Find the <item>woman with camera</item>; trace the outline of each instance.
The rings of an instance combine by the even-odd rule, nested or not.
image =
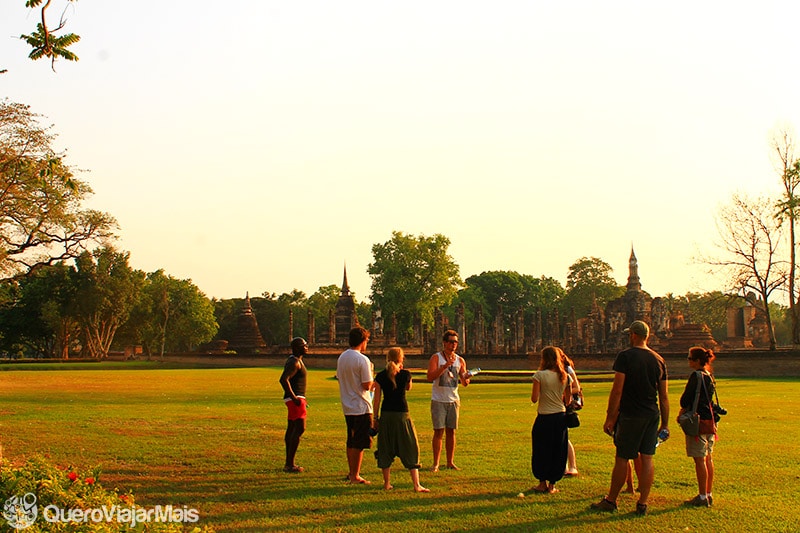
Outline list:
[[[690,348],[688,355],[688,365],[693,371],[688,380],[684,391],[680,399],[680,408],[679,416],[693,408],[695,397],[699,388],[699,399],[697,403],[697,410],[700,421],[700,431],[698,436],[685,435],[687,456],[694,459],[698,488],[698,495],[684,503],[688,506],[709,507],[713,504],[712,490],[714,477],[713,450],[716,439],[716,424],[712,404],[715,388],[711,364],[715,358],[714,351],[698,346]]]

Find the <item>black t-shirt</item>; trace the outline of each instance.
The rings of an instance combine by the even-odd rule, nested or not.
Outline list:
[[[713,399],[715,385],[712,377],[707,373],[703,371],[703,376],[705,384],[705,389],[701,384],[700,395],[698,401],[698,412],[700,415],[700,419],[708,420],[712,419],[711,409],[709,405]],[[697,372],[692,372],[687,382],[686,387],[680,399],[680,406],[688,410],[692,409],[697,388],[699,382],[697,378]]]
[[[398,412],[407,412],[409,411],[406,399],[406,386],[411,380],[411,375],[409,371],[402,369],[395,375],[396,388],[389,378],[386,370],[381,371],[376,375],[375,380],[380,386],[383,397],[381,411]]]
[[[658,400],[659,382],[667,380],[667,372],[666,365],[662,357],[651,349],[632,347],[619,353],[613,365],[613,371],[625,374],[625,378],[620,405],[620,414],[635,417],[643,417],[659,413]]]

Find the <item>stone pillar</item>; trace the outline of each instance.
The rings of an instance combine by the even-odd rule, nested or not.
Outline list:
[[[289,312],[289,343],[291,343],[291,340],[294,338],[293,333],[293,311],[290,307]]]
[[[527,348],[525,344],[524,310],[521,307],[516,310],[516,325],[515,329],[516,339],[514,353],[527,353]]]
[[[334,310],[332,308],[329,312],[329,324],[328,328],[329,332],[329,344],[336,344],[336,327]]]
[[[474,328],[474,334],[473,353],[482,354],[486,353],[484,323],[483,312],[482,307],[479,306],[475,311]]]
[[[501,304],[497,306],[494,324],[494,344],[495,348],[494,353],[500,354],[501,353],[505,353],[505,338],[503,309]]]
[[[543,327],[541,307],[536,309],[535,320],[534,351],[540,351],[543,346],[543,333],[542,329]]]
[[[316,343],[315,336],[315,318],[312,310],[308,308],[308,321],[307,344],[311,345]]]
[[[455,329],[459,335],[461,350],[466,351],[467,349],[467,340],[465,318],[465,311],[463,301],[457,307],[455,313]]]
[[[444,334],[444,317],[441,309],[437,307],[434,310],[434,327],[433,338],[431,344],[433,348],[434,352],[438,347]]]
[[[560,318],[559,313],[557,308],[554,308],[552,316],[551,333],[551,339],[549,344],[554,345],[560,344],[561,335],[560,330]]]

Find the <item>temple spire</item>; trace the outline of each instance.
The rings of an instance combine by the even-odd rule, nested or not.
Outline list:
[[[349,296],[350,294],[348,282],[347,279],[346,264],[345,262],[344,268],[343,281],[341,291],[341,296]]]
[[[641,291],[641,286],[640,279],[638,275],[638,262],[634,252],[633,243],[631,249],[631,253],[629,261],[629,275],[627,285],[627,292],[637,292]]]

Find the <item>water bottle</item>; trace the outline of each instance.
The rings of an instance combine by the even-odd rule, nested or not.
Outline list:
[[[670,433],[667,427],[658,432],[656,448],[657,447],[664,442],[670,437]]]
[[[481,372],[481,369],[479,368],[475,368],[468,371],[466,376],[468,380],[469,379]]]

